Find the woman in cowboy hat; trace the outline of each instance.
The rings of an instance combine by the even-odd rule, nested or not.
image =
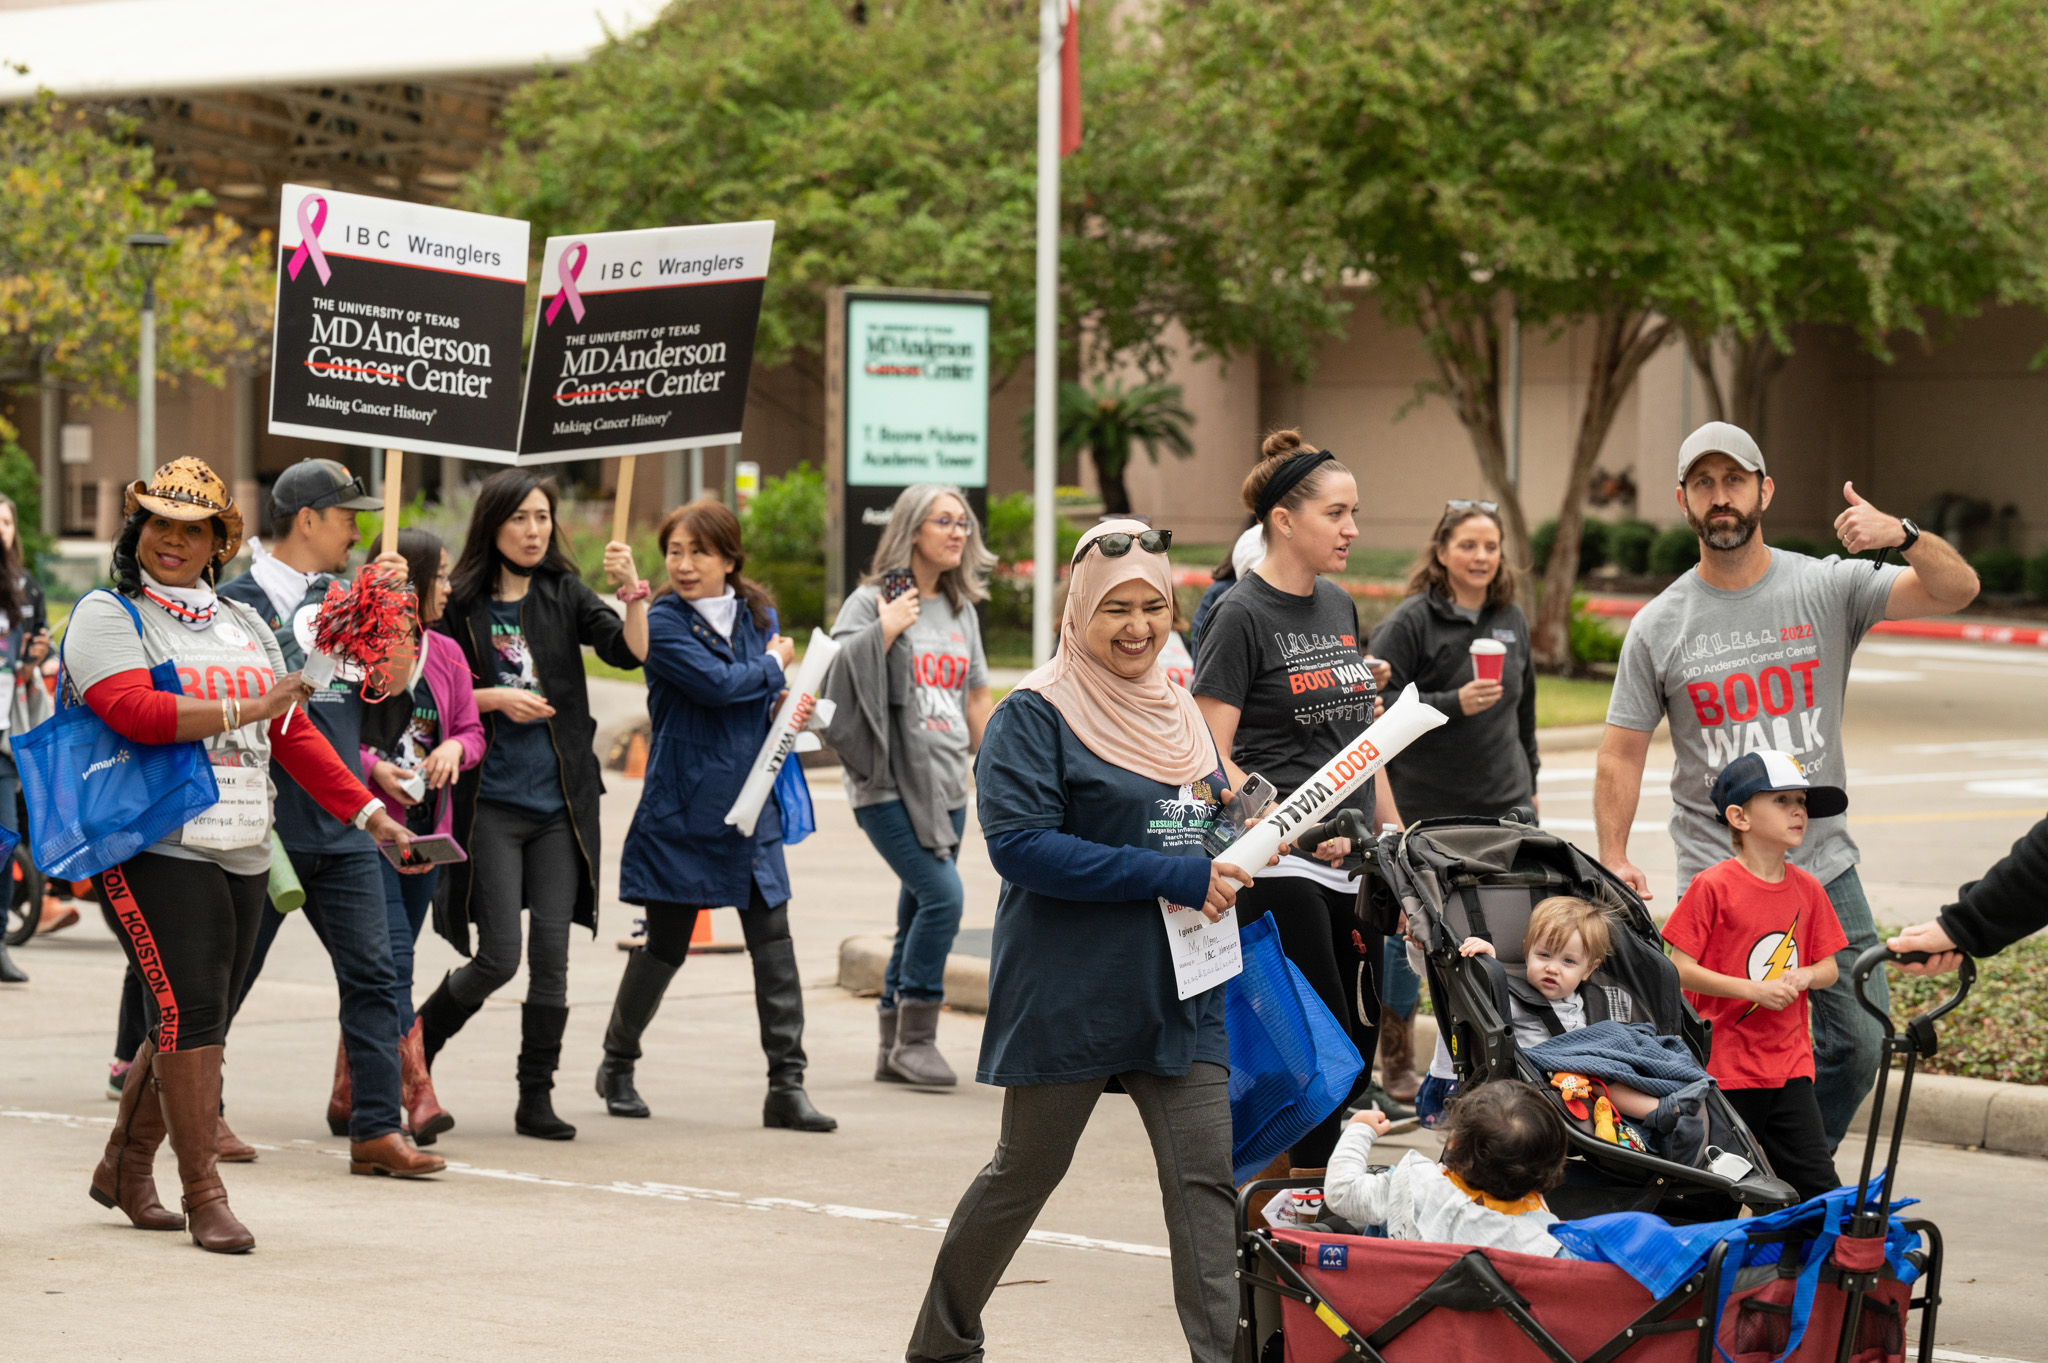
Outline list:
[[[203,742],[213,765],[221,801],[148,849],[94,878],[94,888],[120,928],[123,947],[145,986],[150,1032],[125,1082],[113,1133],[90,1187],[95,1201],[121,1209],[140,1229],[187,1229],[202,1249],[243,1253],[255,1240],[229,1208],[215,1165],[224,1039],[265,901],[270,860],[270,760],[274,758],[339,819],[361,819],[380,841],[410,841],[309,722],[280,733],[281,720],[313,690],[299,673],[287,674],[273,633],[246,607],[215,596],[215,577],[241,545],[242,517],[222,481],[205,463],[188,457],[129,487],[111,570],[116,590],[90,593],[74,609],[61,653],[68,697],[81,698],[109,727],[138,744]],[[150,1171],[157,1145],[167,1135],[178,1158],[185,1216],[169,1212],[157,1200]],[[150,669],[168,662],[176,668],[183,695],[155,690]]]

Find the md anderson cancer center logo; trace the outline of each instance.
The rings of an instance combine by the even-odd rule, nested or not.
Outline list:
[[[1815,674],[1820,665],[1815,630],[1809,622],[1789,625],[1770,625],[1757,630],[1698,634],[1679,640],[1680,679],[1700,732],[1706,758],[1708,786],[1721,768],[1744,754],[1770,748],[1796,756],[1810,780],[1827,761],[1823,698],[1816,689]],[[1671,716],[1676,723],[1681,714],[1674,705]]]

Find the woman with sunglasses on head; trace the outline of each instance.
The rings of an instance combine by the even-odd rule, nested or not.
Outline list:
[[[1210,987],[1182,1000],[1160,903],[1198,908],[1211,923],[1220,920],[1249,879],[1246,871],[1211,858],[1203,844],[1228,793],[1216,744],[1190,696],[1167,680],[1158,656],[1171,626],[1173,590],[1165,533],[1122,518],[1086,531],[1073,561],[1057,653],[1022,680],[995,711],[976,767],[978,817],[1002,885],[994,932],[978,1080],[1005,1088],[999,1143],[950,1219],[906,1356],[913,1363],[983,1357],[983,1310],[1042,1207],[1065,1175],[1101,1094],[1114,1088],[1132,1098],[1154,1153],[1166,1221],[1177,1315],[1194,1363],[1226,1363],[1237,1331],[1232,1234],[1231,1121],[1223,988]]]
[[[216,574],[241,545],[242,518],[219,477],[201,460],[175,460],[126,490],[128,520],[112,552],[113,592],[88,593],[73,610],[62,652],[67,695],[80,698],[109,728],[138,744],[204,743],[220,793],[219,801],[146,850],[94,877],[94,887],[114,923],[132,969],[145,981],[150,1031],[124,1081],[114,1129],[89,1190],[96,1201],[124,1212],[141,1229],[186,1229],[202,1249],[233,1254],[252,1249],[255,1239],[231,1211],[217,1170],[223,1046],[265,905],[272,857],[272,759],[330,814],[405,849],[410,836],[360,784],[314,725],[284,723],[294,706],[302,708],[314,690],[300,673],[288,673],[274,634],[254,610],[215,593]],[[151,1173],[156,1147],[167,1135],[178,1160],[185,1216],[169,1212],[157,1200]],[[156,690],[151,670],[168,663],[175,668],[183,694]]]
[[[600,848],[599,798],[602,789],[581,646],[617,668],[638,668],[647,653],[649,587],[636,575],[629,545],[608,543],[603,567],[624,608],[623,618],[580,579],[557,518],[558,491],[554,481],[518,467],[493,473],[480,487],[440,627],[454,638],[479,685],[474,695],[486,734],[483,760],[456,780],[453,835],[468,857],[447,867],[448,892],[434,903],[435,929],[471,960],[447,976],[418,1010],[426,1064],[518,970],[524,915],[530,910],[514,1130],[547,1141],[573,1139],[577,1128],[556,1116],[550,1099],[568,1017],[567,976],[571,923],[596,931]]]
[[[1379,692],[1363,655],[1356,608],[1349,593],[1323,575],[1343,572],[1356,531],[1358,492],[1354,476],[1328,452],[1306,445],[1298,431],[1282,430],[1265,438],[1261,460],[1242,484],[1243,501],[1265,532],[1266,555],[1212,610],[1202,632],[1192,693],[1227,759],[1233,790],[1256,771],[1286,797],[1326,763],[1375,718]],[[1355,908],[1360,850],[1341,837],[1283,857],[1238,898],[1240,924],[1273,913],[1284,950],[1368,1059],[1376,1047],[1381,937],[1359,921]],[[1295,1145],[1290,1156],[1295,1167],[1323,1167],[1341,1131],[1342,1106]],[[1400,821],[1394,800],[1374,780],[1342,804],[1365,814],[1369,828]]]
[[[945,963],[959,926],[965,896],[955,859],[964,827],[969,761],[992,707],[976,603],[987,598],[987,576],[994,563],[959,487],[920,483],[900,493],[862,585],[845,600],[831,631],[844,650],[828,678],[825,695],[838,706],[827,740],[842,759],[848,796],[858,823],[900,881],[897,931],[880,1001],[876,1080],[944,1087],[958,1082],[934,1041],[944,998]]]
[[[1516,572],[1504,557],[1505,535],[1495,502],[1452,499],[1410,574],[1406,599],[1372,632],[1372,649],[1391,666],[1390,689],[1415,684],[1423,701],[1449,716],[1449,724],[1422,735],[1385,770],[1408,821],[1450,816],[1502,817],[1518,806],[1536,806],[1536,774],[1540,763],[1535,726],[1535,685],[1527,622],[1516,601]],[[1419,1082],[1413,1072],[1412,1021],[1420,985],[1404,954],[1390,951],[1387,996],[1381,1018],[1383,1083],[1403,1102],[1414,1096]],[[1506,648],[1498,681],[1478,678],[1471,650],[1475,640]],[[1425,1122],[1441,1110],[1440,1082],[1422,1104]]]

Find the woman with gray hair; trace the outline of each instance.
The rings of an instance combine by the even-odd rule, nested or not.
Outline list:
[[[826,738],[841,757],[849,800],[859,825],[900,880],[897,933],[881,996],[876,1080],[944,1087],[958,1080],[935,1045],[936,1027],[944,999],[944,967],[960,922],[964,896],[956,859],[965,819],[969,762],[992,707],[976,603],[987,598],[986,578],[994,562],[961,489],[940,483],[909,486],[898,497],[866,577],[841,608],[831,633],[844,647],[826,690],[839,708]]]

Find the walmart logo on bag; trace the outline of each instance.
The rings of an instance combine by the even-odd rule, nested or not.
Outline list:
[[[92,764],[86,768],[81,777],[81,783],[91,778],[94,774],[130,760],[131,754],[129,748],[123,747],[110,757]]]

